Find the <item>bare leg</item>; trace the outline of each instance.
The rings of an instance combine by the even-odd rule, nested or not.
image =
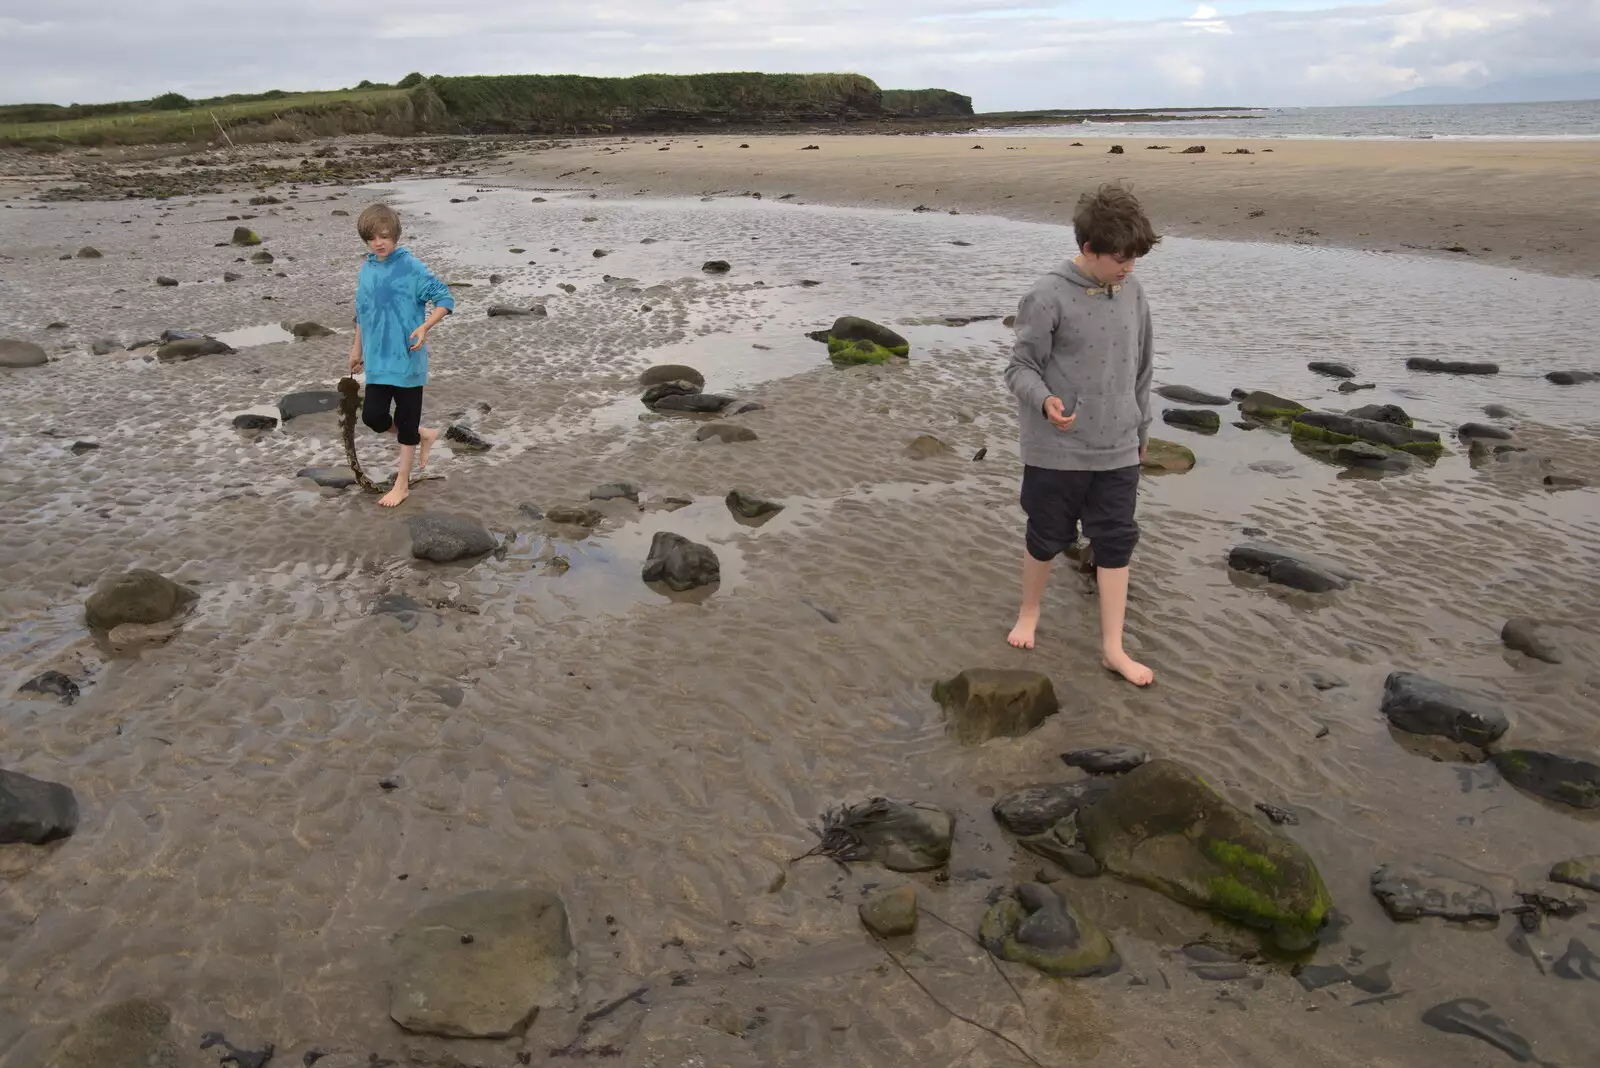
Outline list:
[[[433,428],[419,428],[420,445],[417,457],[417,468],[420,472],[426,468],[431,447],[439,437],[439,432]]]
[[[1103,663],[1106,668],[1121,675],[1136,686],[1148,686],[1153,680],[1152,670],[1130,658],[1123,649],[1123,633],[1129,585],[1129,568],[1102,568],[1097,570],[1101,625]]]
[[[396,507],[409,497],[409,483],[416,446],[402,445],[400,449],[399,467],[396,474],[393,488],[381,498],[379,503],[386,507]]]
[[[1052,561],[1039,561],[1030,554],[1025,553],[1022,575],[1022,602],[1017,621],[1006,640],[1014,647],[1024,649],[1033,649],[1035,644],[1035,633],[1040,614],[1043,593],[1052,568]]]

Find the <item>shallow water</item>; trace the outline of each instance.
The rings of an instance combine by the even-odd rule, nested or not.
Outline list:
[[[1531,664],[1499,647],[1502,620],[1526,612],[1598,625],[1600,513],[1594,490],[1547,493],[1543,474],[1600,475],[1592,387],[1554,387],[1540,374],[1595,365],[1600,284],[1397,256],[1169,239],[1140,267],[1156,313],[1158,380],[1219,391],[1246,385],[1336,408],[1393,401],[1447,438],[1448,456],[1383,480],[1351,479],[1270,430],[1154,431],[1195,449],[1193,473],[1145,479],[1129,646],[1161,673],[1150,693],[1113,683],[1096,668],[1093,605],[1075,575],[1058,575],[1034,656],[1005,649],[1020,538],[1013,406],[999,381],[1011,335],[998,321],[928,326],[932,317],[1009,314],[1037,273],[1065,256],[1063,229],[987,218],[818,208],[733,196],[682,202],[412,181],[351,192],[337,207],[384,195],[406,212],[408,245],[458,288],[456,314],[433,335],[428,421],[463,415],[495,448],[438,457],[406,508],[474,513],[505,539],[504,553],[465,567],[411,561],[403,522],[360,493],[319,490],[294,472],[344,461],[331,413],[243,434],[230,421],[297,389],[331,387],[344,369],[347,337],[258,346],[177,365],[87,354],[92,339],[307,318],[342,327],[361,250],[352,235],[325,233],[320,190],[254,222],[278,262],[235,268],[218,197],[181,204],[85,204],[3,214],[3,330],[62,350],[56,363],[2,379],[0,741],[10,767],[74,786],[84,814],[76,837],[43,850],[0,849],[0,1064],[33,1065],[63,1021],[102,1001],[143,992],[170,1001],[184,1036],[214,1029],[276,1041],[285,1063],[321,1047],[338,1068],[383,1056],[510,1066],[521,1044],[425,1043],[386,1020],[384,939],[415,907],[460,891],[529,880],[559,888],[571,908],[583,984],[576,1010],[542,1013],[525,1045],[537,1064],[574,1037],[579,1016],[643,984],[651,993],[600,1027],[631,1064],[1003,1065],[1016,1054],[931,1005],[859,932],[860,888],[901,878],[790,859],[813,844],[805,825],[831,804],[879,794],[935,800],[960,814],[950,881],[915,878],[932,910],[972,931],[990,889],[1042,866],[1008,842],[986,810],[1008,788],[1065,775],[1055,754],[1075,746],[1127,740],[1188,761],[1238,799],[1290,806],[1348,924],[1315,959],[1391,963],[1400,997],[1370,1004],[1348,986],[1309,994],[1278,965],[1221,985],[1194,977],[1174,951],[1189,938],[1238,935],[1121,883],[1068,881],[1073,895],[1111,930],[1128,966],[1111,980],[1060,984],[1017,972],[1025,1012],[969,941],[934,925],[909,963],[942,1001],[1019,1039],[1047,1063],[1456,1066],[1504,1063],[1493,1047],[1423,1027],[1423,1010],[1453,997],[1482,997],[1551,1064],[1583,1065],[1599,985],[1550,973],[1571,937],[1600,948],[1592,914],[1529,935],[1538,963],[1508,944],[1513,917],[1493,933],[1389,923],[1366,890],[1380,861],[1413,856],[1486,881],[1502,897],[1595,842],[1596,824],[1519,795],[1485,769],[1432,760],[1397,741],[1376,712],[1383,675],[1400,666],[1474,683],[1514,708],[1514,739],[1595,750],[1600,649],[1561,667]],[[1065,710],[1029,738],[962,751],[945,740],[928,685],[966,666],[1030,664],[1052,673]],[[118,654],[88,638],[80,605],[100,573],[148,565],[194,585],[202,600],[171,644]],[[767,406],[737,417],[760,441],[698,444],[695,418],[640,419],[636,374],[658,361],[698,366],[708,386]],[[1230,574],[1223,560],[1245,527],[1346,560],[1366,581],[1332,597],[1282,594]],[[666,528],[714,546],[724,580],[708,597],[670,598],[637,578],[651,535]],[[896,325],[914,345],[905,365],[837,371],[805,334],[848,312]],[[1492,401],[1512,405],[1523,454],[1475,466],[1450,431]],[[532,522],[517,506],[583,502],[595,484],[636,482],[643,507],[611,501],[593,534]],[[53,667],[85,686],[71,707],[13,697],[18,684]],[[1408,355],[1499,361],[1501,376],[1461,379],[1405,372]],[[735,485],[786,503],[759,528],[736,523],[720,500]],[[1346,360],[1378,388],[1342,398],[1306,361]],[[952,456],[913,460],[905,443],[928,432],[952,444]],[[488,319],[487,305],[538,301],[549,318]],[[245,272],[237,284],[154,288],[155,273],[200,281]],[[381,475],[393,459],[363,431],[363,463]],[[1319,693],[1308,670],[1337,674],[1349,685]],[[58,262],[86,242],[105,260]]]

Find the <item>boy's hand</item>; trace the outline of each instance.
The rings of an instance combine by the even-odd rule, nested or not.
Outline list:
[[[351,376],[358,374],[363,370],[364,362],[361,353],[357,352],[353,352],[349,359],[349,372]]]
[[[1052,424],[1059,430],[1064,431],[1069,430],[1075,421],[1075,413],[1069,414],[1065,412],[1063,400],[1055,396],[1049,396],[1044,403],[1044,412]]]
[[[429,328],[426,323],[413,330],[410,336],[411,343],[409,347],[409,351],[415,351],[421,348],[424,343]]]

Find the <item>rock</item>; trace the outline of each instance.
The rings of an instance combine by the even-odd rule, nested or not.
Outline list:
[[[586,506],[554,506],[543,517],[551,523],[589,528],[597,527],[603,520],[605,515],[596,509]]]
[[[264,250],[253,254],[250,259],[250,262],[257,265],[269,265],[275,262],[273,255],[269,252]]]
[[[547,314],[547,311],[540,311],[544,306],[536,306],[528,308],[524,308],[501,304],[489,306],[486,313],[490,317],[523,317]]]
[[[1547,489],[1556,490],[1578,489],[1588,487],[1587,481],[1579,477],[1552,474],[1545,476],[1542,483]]]
[[[1124,154],[1125,151],[1123,146],[1119,144],[1113,144],[1108,150],[1108,154]]]
[[[1551,881],[1600,893],[1600,853],[1575,858],[1560,862],[1551,868],[1549,875]]]
[[[625,482],[616,482],[597,486],[590,491],[589,499],[600,501],[619,499],[626,499],[637,504],[639,497],[639,489],[636,485]]]
[[[1307,411],[1293,417],[1291,428],[1295,440],[1308,440],[1334,445],[1365,441],[1429,457],[1439,456],[1444,450],[1438,433],[1414,429],[1389,423],[1326,412]]]
[[[1407,470],[1414,465],[1414,458],[1409,454],[1363,441],[1357,441],[1336,446],[1329,452],[1329,456],[1334,462],[1349,466],[1385,470]]]
[[[1000,798],[991,809],[995,817],[1005,828],[1020,836],[1042,835],[1063,820],[1075,815],[1081,806],[1104,794],[1112,779],[1091,779],[1072,782],[1058,782],[1030,785],[1011,792]]]
[[[1568,385],[1585,384],[1600,381],[1600,372],[1582,371],[1556,371],[1546,374],[1545,378],[1553,384]]]
[[[1069,766],[1079,768],[1092,774],[1115,774],[1127,772],[1147,762],[1148,756],[1144,750],[1131,745],[1112,745],[1102,747],[1079,749],[1062,754],[1061,759]]]
[[[185,1068],[193,1062],[185,1058],[170,1034],[171,1013],[165,1005],[151,999],[140,997],[112,1004],[74,1022],[64,1035],[60,1044],[43,1063],[44,1068]]]
[[[951,679],[937,683],[933,688],[933,697],[945,710],[948,730],[963,744],[976,744],[998,737],[1021,737],[1037,727],[1060,709],[1050,678],[1042,673],[1022,670],[977,668],[964,670]]]
[[[918,918],[916,888],[910,884],[892,889],[877,892],[859,907],[859,915],[865,927],[878,937],[889,938],[910,935],[915,932]]]
[[[102,252],[91,246],[85,246],[76,252],[76,257],[80,259],[98,259],[102,258]]]
[[[75,455],[82,455],[88,452],[97,450],[101,447],[97,442],[84,441],[80,440],[73,443],[70,447],[70,451]]]
[[[953,448],[933,435],[920,435],[908,444],[907,451],[910,456],[915,459],[928,459],[953,453]]]
[[[492,444],[483,438],[470,428],[459,423],[453,423],[445,430],[444,438],[462,451],[482,452],[493,448]]]
[[[757,519],[782,511],[785,505],[758,496],[745,490],[735,488],[726,495],[725,502],[728,508],[736,515],[746,519]]]
[[[1298,816],[1290,810],[1264,802],[1257,802],[1254,807],[1264,815],[1275,825],[1299,825]]]
[[[53,321],[45,325],[45,330],[63,330],[68,328],[69,324],[64,321]]]
[[[702,266],[702,271],[706,273],[715,274],[723,274],[728,273],[731,269],[731,265],[728,261],[722,260],[711,260],[705,262]]]
[[[0,845],[17,844],[40,845],[69,836],[75,831],[78,820],[78,805],[72,790],[61,784],[39,780],[20,773],[0,769]]]
[[[1501,737],[1510,726],[1506,715],[1480,698],[1439,682],[1411,672],[1393,672],[1385,679],[1381,710],[1395,728],[1409,733],[1438,736],[1478,746],[1486,746]]]
[[[157,276],[155,280],[155,284],[160,287],[175,287],[179,285],[178,280],[169,276]]]
[[[909,352],[909,342],[895,331],[874,322],[854,316],[844,316],[837,319],[826,333],[831,353],[835,342],[842,344],[858,341],[865,341],[882,348],[896,356],[906,356]]]
[[[121,350],[123,347],[119,341],[113,338],[100,338],[91,343],[90,350],[92,355],[101,356]]]
[[[701,387],[692,381],[685,379],[657,383],[648,387],[641,396],[641,402],[647,407],[653,407],[663,398],[671,396],[689,396],[701,393]]]
[[[390,982],[390,1017],[409,1032],[466,1038],[506,1038],[522,1034],[541,1008],[561,1006],[575,993],[575,957],[565,905],[556,894],[536,889],[479,890],[418,911],[391,938],[396,967]]]
[[[721,413],[726,417],[731,417],[755,411],[765,410],[765,405],[753,401],[739,400],[730,403]]]
[[[10,338],[0,338],[0,368],[23,368],[46,365],[49,361],[45,350],[37,344]]]
[[[233,354],[236,350],[221,341],[208,337],[174,340],[162,345],[156,350],[155,355],[158,361],[164,363],[186,362],[199,357],[217,354]]]
[[[1600,809],[1600,758],[1565,755],[1529,749],[1511,749],[1494,752],[1491,759],[1504,778],[1513,785],[1550,801],[1581,809]]]
[[[1444,361],[1418,357],[1407,358],[1406,366],[1409,370],[1462,375],[1493,375],[1499,372],[1498,365],[1490,362]]]
[[[1410,428],[1414,426],[1414,420],[1399,405],[1386,404],[1382,405],[1367,405],[1353,409],[1345,414],[1353,418],[1368,420]]]
[[[1441,875],[1419,866],[1403,863],[1387,863],[1373,872],[1370,879],[1371,890],[1389,916],[1396,922],[1413,921],[1423,917],[1436,917],[1459,922],[1483,921],[1498,923],[1499,911],[1492,892],[1485,887]]]
[[[1499,419],[1508,418],[1516,418],[1521,415],[1517,410],[1502,404],[1492,403],[1484,406],[1483,410],[1486,416]]]
[[[357,480],[351,468],[340,466],[333,467],[306,467],[297,472],[297,478],[309,478],[318,485],[327,488],[344,489],[357,484]]]
[[[289,332],[297,338],[306,339],[322,338],[336,335],[336,331],[313,321],[306,321],[290,325]]]
[[[1308,369],[1316,373],[1340,379],[1353,379],[1357,373],[1347,365],[1341,363],[1325,361],[1312,361],[1307,365]]]
[[[1026,964],[1051,977],[1072,978],[1111,974],[1120,968],[1120,959],[1108,937],[1072,905],[1054,886],[1040,883],[1024,883],[992,905],[980,923],[979,940],[996,958]]]
[[[1464,439],[1491,440],[1510,440],[1514,437],[1511,432],[1503,428],[1476,422],[1467,422],[1457,427],[1457,435]]]
[[[1163,398],[1179,403],[1206,405],[1225,405],[1230,403],[1229,398],[1207,392],[1185,385],[1163,385],[1155,389],[1156,393]]]
[[[1537,619],[1526,616],[1510,618],[1502,628],[1501,641],[1509,648],[1532,658],[1553,664],[1563,663],[1564,657],[1562,650],[1549,636],[1544,629],[1546,624]]]
[[[278,408],[282,421],[286,423],[296,418],[338,410],[340,403],[340,393],[332,390],[311,390],[292,393],[282,397],[278,403]]]
[[[173,328],[164,329],[159,339],[162,344],[183,340],[198,340],[203,339],[207,336],[197,331]]]
[[[1078,810],[1078,823],[1088,852],[1113,874],[1158,891],[1182,903],[1214,911],[1249,926],[1269,930],[1278,946],[1294,952],[1313,944],[1331,906],[1329,895],[1313,862],[1296,843],[1226,800],[1190,769],[1174,761],[1157,758],[1114,780],[1102,798]]]
[[[734,398],[722,395],[702,393],[676,394],[662,396],[651,405],[654,411],[708,414],[720,412],[734,402]]]
[[[1347,380],[1340,383],[1336,390],[1341,393],[1351,393],[1360,391],[1376,389],[1376,383],[1367,383],[1363,384]]]
[[[1282,419],[1290,419],[1309,410],[1302,404],[1262,391],[1248,392],[1239,402],[1241,414],[1250,419],[1263,422],[1270,422]]]
[[[1043,833],[1019,837],[1019,842],[1025,849],[1050,861],[1079,878],[1093,878],[1102,873],[1101,865],[1085,850],[1074,812],[1058,821]]]
[[[1263,543],[1247,543],[1236,546],[1229,552],[1228,565],[1232,569],[1265,577],[1269,582],[1312,593],[1320,593],[1346,589],[1360,577],[1340,565],[1310,555]]]
[[[503,283],[506,279],[506,275],[496,273],[489,275],[489,285],[497,285]]]
[[[720,564],[713,550],[675,533],[663,531],[655,533],[642,574],[645,583],[664,582],[670,589],[680,592],[720,582]]]
[[[703,442],[714,438],[724,443],[748,442],[758,440],[757,434],[747,427],[724,423],[712,423],[703,426],[696,432],[696,439]]]
[[[1533,1047],[1527,1039],[1511,1030],[1504,1019],[1491,1012],[1487,1002],[1474,998],[1459,998],[1433,1006],[1422,1014],[1421,1020],[1424,1024],[1446,1033],[1458,1034],[1477,1039],[1493,1046],[1518,1063],[1544,1064],[1549,1068],[1548,1062],[1538,1062]]]
[[[1221,421],[1218,412],[1202,409],[1164,409],[1163,414],[1163,421],[1169,425],[1191,429],[1205,433],[1215,433],[1220,429]]]
[[[174,582],[151,570],[136,569],[125,573],[110,575],[102,580],[86,601],[85,616],[89,627],[107,632],[122,623],[152,624],[170,620],[199,596],[187,587]]]
[[[685,382],[693,386],[698,390],[703,388],[705,384],[704,375],[696,369],[683,365],[657,365],[646,369],[639,377],[639,385],[646,388],[669,383]]]
[[[237,429],[251,431],[275,429],[280,421],[276,417],[250,413],[243,413],[234,417],[231,424]]]
[[[868,801],[830,811],[823,818],[823,843],[818,850],[839,859],[856,861],[873,860],[892,871],[911,873],[938,869],[948,864],[955,825],[955,816],[940,807],[924,802],[902,802],[878,797]]]
[[[230,243],[237,246],[255,246],[261,244],[261,238],[253,231],[247,227],[241,226],[235,228]]]
[[[474,518],[458,515],[439,513],[425,513],[407,518],[406,522],[412,541],[412,555],[417,558],[443,563],[481,556],[494,550],[498,543],[485,527]]]
[[[46,671],[22,684],[18,692],[24,694],[35,694],[59,698],[62,704],[71,705],[80,694],[80,688],[71,678],[59,671]]]
[[[1194,453],[1186,446],[1156,438],[1149,438],[1145,455],[1141,462],[1141,469],[1145,471],[1167,473],[1183,473],[1192,469],[1196,462]]]
[[[890,350],[863,339],[851,341],[829,341],[829,358],[836,366],[848,366],[868,364],[883,364],[897,358],[897,354]]]

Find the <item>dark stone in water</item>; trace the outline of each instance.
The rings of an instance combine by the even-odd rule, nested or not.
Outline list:
[[[696,440],[704,442],[714,438],[725,444],[758,440],[758,435],[747,427],[725,423],[711,423],[700,427],[696,434]]]
[[[1600,809],[1600,760],[1525,749],[1512,749],[1493,752],[1491,759],[1504,778],[1515,786],[1548,800],[1581,809]]]
[[[653,408],[664,397],[693,395],[701,393],[701,386],[690,380],[681,380],[660,382],[650,385],[640,397],[644,406]]]
[[[271,430],[278,426],[279,421],[276,417],[250,413],[237,415],[232,419],[232,424],[236,429],[253,431],[258,430]]]
[[[1248,419],[1266,422],[1295,417],[1309,409],[1297,402],[1263,391],[1252,391],[1239,398],[1240,413]]]
[[[719,274],[728,273],[731,269],[731,265],[728,261],[722,260],[711,260],[705,262],[702,266],[702,271],[706,273]]]
[[[1130,745],[1114,745],[1074,750],[1061,755],[1061,759],[1069,766],[1076,767],[1094,774],[1116,774],[1130,771],[1146,762],[1149,756],[1143,749]]]
[[[1225,405],[1231,403],[1228,398],[1184,385],[1164,385],[1156,388],[1155,392],[1163,398],[1179,403],[1206,405]]]
[[[675,533],[662,531],[654,536],[641,576],[646,583],[663,582],[671,589],[680,592],[720,582],[720,564],[713,550]]]
[[[343,489],[358,483],[354,474],[349,467],[308,467],[297,471],[297,477],[310,479],[318,485],[326,488]]]
[[[1516,418],[1520,414],[1514,409],[1502,404],[1492,403],[1484,406],[1483,410],[1486,416],[1499,419],[1506,418]]]
[[[895,331],[869,320],[854,316],[844,316],[837,319],[827,331],[819,331],[820,340],[827,341],[830,337],[840,342],[867,341],[877,346],[902,354],[909,349],[909,342]]]
[[[1467,439],[1511,440],[1514,435],[1509,431],[1502,428],[1476,422],[1467,422],[1457,428],[1457,432],[1460,437]]]
[[[1051,830],[1057,823],[1075,814],[1081,806],[1107,791],[1111,780],[1090,779],[1073,782],[1058,782],[1030,785],[1011,792],[995,802],[991,810],[1003,827],[1020,836],[1039,835]]]
[[[763,498],[744,490],[735,488],[726,495],[725,502],[728,508],[736,515],[746,519],[758,519],[778,512],[785,508],[782,504]]]
[[[1065,899],[1055,887],[1039,883],[1024,883],[992,905],[980,924],[979,940],[989,952],[1002,959],[1026,964],[1055,978],[1109,975],[1120,968],[1121,961],[1109,938]]]
[[[1232,569],[1263,576],[1270,582],[1311,593],[1320,593],[1346,589],[1358,576],[1336,564],[1290,550],[1259,543],[1250,543],[1233,547],[1227,563]]]
[[[291,325],[289,329],[290,333],[297,338],[306,339],[312,339],[333,336],[337,332],[321,324],[313,321],[305,321]]]
[[[539,314],[535,309],[543,306],[537,306],[526,308],[497,304],[489,307],[486,313],[488,317],[525,317]]]
[[[1351,440],[1360,440],[1426,455],[1435,455],[1443,451],[1439,434],[1390,423],[1327,412],[1308,411],[1293,416],[1293,434],[1298,439],[1308,439],[1339,444]]]
[[[414,557],[440,563],[446,563],[484,555],[497,548],[497,541],[482,524],[470,517],[438,513],[426,513],[408,518],[406,522],[412,541],[412,553]]]
[[[1558,863],[1551,868],[1549,875],[1551,881],[1594,891],[1600,894],[1600,853],[1571,859]]]
[[[1497,925],[1500,914],[1493,893],[1485,887],[1438,874],[1422,867],[1401,863],[1388,863],[1374,871],[1370,880],[1372,892],[1389,916],[1397,922],[1413,921],[1425,917],[1436,917],[1457,922],[1484,922]]]
[[[1546,374],[1545,378],[1553,384],[1566,385],[1585,384],[1600,381],[1600,372],[1582,371],[1555,371]]]
[[[1490,362],[1444,361],[1418,357],[1407,358],[1406,367],[1410,370],[1465,375],[1488,375],[1499,374],[1499,365]]]
[[[1547,489],[1560,490],[1585,488],[1588,484],[1586,480],[1575,476],[1553,475],[1546,475],[1542,483]]]
[[[162,345],[155,353],[157,360],[164,363],[183,362],[203,356],[217,354],[232,354],[236,350],[221,341],[207,337],[174,340]]]
[[[1352,418],[1368,420],[1410,428],[1414,425],[1413,419],[1400,406],[1391,404],[1367,405],[1353,409],[1346,414]]]
[[[97,356],[107,355],[122,348],[120,342],[113,338],[101,338],[91,342],[90,353]]]
[[[89,626],[96,630],[108,631],[123,623],[150,624],[163,622],[175,616],[198,596],[194,591],[151,570],[135,569],[129,572],[109,575],[100,582],[85,603],[85,618]]]
[[[686,365],[658,365],[649,368],[639,376],[639,386],[649,387],[678,382],[687,382],[699,389],[703,389],[705,382],[704,374]]]
[[[976,668],[963,670],[951,679],[938,681],[932,688],[932,696],[945,711],[947,731],[963,744],[978,744],[996,737],[1021,737],[1039,726],[1045,719],[1059,711],[1059,703],[1049,677],[1039,672],[1013,669]]]
[[[1354,467],[1396,471],[1406,470],[1412,467],[1415,461],[1410,454],[1390,449],[1364,441],[1358,441],[1335,446],[1328,455],[1334,462]]]
[[[0,844],[20,844],[40,845],[70,836],[75,830],[78,822],[78,805],[73,791],[64,785],[36,779],[20,773],[0,769]]]
[[[47,365],[48,356],[43,347],[35,343],[9,338],[0,338],[0,367],[9,368],[21,368]]]
[[[235,1046],[220,1032],[207,1032],[202,1035],[200,1049],[204,1050],[219,1046],[226,1054],[220,1059],[223,1065],[231,1064],[236,1068],[266,1068],[275,1053],[275,1044],[269,1043],[259,1050],[241,1049]]]
[[[1164,409],[1163,414],[1163,421],[1169,425],[1187,428],[1205,433],[1215,433],[1220,429],[1221,421],[1219,414],[1215,411],[1196,409]]]
[[[328,412],[337,410],[340,403],[340,394],[332,390],[314,390],[292,393],[285,396],[277,403],[281,419],[286,422],[299,417]]]
[[[1491,1012],[1487,1002],[1474,998],[1461,998],[1436,1005],[1424,1012],[1421,1018],[1423,1023],[1440,1031],[1472,1037],[1489,1044],[1505,1053],[1518,1063],[1536,1062],[1532,1044],[1525,1038],[1511,1030],[1504,1020]]]
[[[1291,811],[1277,806],[1262,802],[1257,802],[1254,807],[1264,814],[1274,825],[1299,825],[1299,818]]]
[[[445,433],[445,438],[456,446],[467,451],[486,451],[493,447],[491,443],[485,440],[469,427],[458,423],[454,423],[448,427]]]
[[[1341,363],[1326,361],[1311,361],[1307,366],[1310,371],[1328,376],[1343,379],[1351,379],[1355,377],[1356,372],[1347,365]]]
[[[598,485],[590,491],[589,499],[602,501],[617,499],[626,499],[637,504],[639,497],[639,488],[631,483],[621,482]]]
[[[1501,737],[1510,726],[1505,714],[1478,697],[1412,672],[1393,672],[1385,680],[1381,711],[1393,726],[1408,733],[1439,736],[1459,742],[1485,747]]]
[[[162,287],[175,287],[179,285],[178,280],[169,276],[158,276],[155,280],[156,285]]]
[[[98,443],[87,441],[75,441],[70,447],[70,451],[75,455],[82,455],[89,452],[97,450],[102,447]]]
[[[734,402],[734,398],[717,394],[696,393],[670,395],[662,397],[650,406],[657,411],[707,414],[720,412],[730,404]]]
[[[1564,659],[1562,651],[1549,637],[1544,629],[1545,624],[1537,619],[1527,616],[1510,618],[1502,628],[1501,641],[1510,649],[1521,652],[1529,657],[1553,664],[1561,664]]]
[[[1341,393],[1350,393],[1367,390],[1371,390],[1376,388],[1376,383],[1358,383],[1346,380],[1340,383],[1336,390]]]
[[[63,673],[53,670],[44,672],[22,684],[17,692],[27,694],[37,694],[56,697],[64,704],[71,705],[80,693],[80,689],[74,681]]]

